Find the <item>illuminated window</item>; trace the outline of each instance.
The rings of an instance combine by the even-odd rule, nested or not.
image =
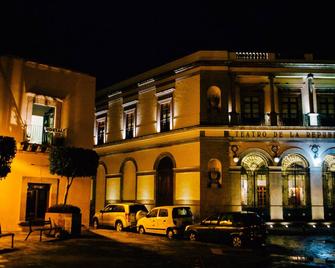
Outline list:
[[[128,139],[132,138],[136,135],[134,135],[135,127],[135,115],[134,111],[130,112],[126,112],[125,115],[125,138]]]
[[[103,119],[98,119],[97,122],[97,127],[96,125],[97,131],[97,145],[100,145],[105,143],[105,118],[101,118]]]
[[[283,189],[283,194],[284,192],[283,199],[284,205],[290,208],[298,208],[305,207],[308,203],[308,197],[306,193],[308,189],[308,173],[307,171],[308,165],[305,159],[301,156],[297,154],[292,154],[285,157],[282,162],[282,173],[284,178]]]
[[[210,112],[215,111],[220,111],[221,109],[221,90],[219,87],[215,86],[210,86],[207,91],[208,109]]]
[[[158,103],[157,108],[157,132],[164,132],[173,129],[173,93],[175,89],[171,88],[166,90],[158,92],[155,95],[157,98]]]
[[[324,94],[325,95],[318,94],[318,111],[320,119],[320,122],[322,126],[334,126],[335,124],[335,98],[334,94],[330,95]]]
[[[122,106],[124,110],[123,125],[124,123],[124,138],[126,139],[130,139],[136,136],[136,113],[137,109],[136,109],[138,101],[139,100],[135,100],[123,104]]]
[[[171,101],[166,101],[168,102],[164,102],[160,103],[160,132],[170,131],[171,119]]]

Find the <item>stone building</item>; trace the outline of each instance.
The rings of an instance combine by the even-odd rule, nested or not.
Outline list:
[[[20,230],[19,223],[25,221],[29,218],[44,218],[45,211],[49,206],[63,202],[66,185],[66,178],[62,178],[56,175],[51,175],[49,171],[48,148],[55,143],[78,147],[93,148],[94,109],[95,87],[95,78],[68,70],[11,57],[0,57],[0,135],[14,137],[17,143],[17,152],[11,166],[12,172],[4,179],[0,180],[0,223],[3,230]],[[79,206],[82,211],[82,223],[88,227],[90,205],[91,179],[76,179],[70,190],[68,203]]]
[[[150,206],[180,204],[191,206],[196,217],[203,217],[215,211],[228,211],[251,210],[259,212],[266,220],[334,220],[335,213],[335,62],[314,60],[312,55],[307,54],[300,59],[282,59],[271,53],[212,51],[200,51],[96,92],[95,134],[96,150],[100,156],[101,163],[99,167],[95,187],[96,211],[108,203],[123,201],[136,201]]]

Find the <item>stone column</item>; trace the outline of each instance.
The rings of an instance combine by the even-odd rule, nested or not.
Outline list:
[[[309,119],[309,125],[312,126],[318,126],[318,115],[316,109],[317,109],[316,100],[316,95],[314,86],[313,81],[313,74],[309,73],[307,77],[308,94],[309,100],[309,107],[310,111],[308,115]]]
[[[311,167],[310,170],[310,176],[311,202],[312,218],[313,220],[317,220],[324,219],[324,209],[323,198],[322,171],[321,167]]]
[[[282,220],[283,218],[283,197],[282,192],[283,186],[283,182],[281,174],[281,167],[273,166],[274,167],[269,167],[269,179],[270,209],[270,219],[273,220]]]
[[[230,124],[232,125],[236,125],[238,122],[237,114],[236,109],[236,84],[235,82],[236,74],[232,73],[229,74],[230,80],[230,86],[229,95],[231,104],[230,119]]]
[[[240,167],[237,167],[233,169],[230,169],[229,173],[231,181],[230,193],[231,197],[231,211],[241,211],[241,174]]]
[[[270,93],[271,103],[270,121],[271,126],[277,126],[277,114],[275,108],[275,99],[274,82],[274,76],[273,74],[269,74]]]

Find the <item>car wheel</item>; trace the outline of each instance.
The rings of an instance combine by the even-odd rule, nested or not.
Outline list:
[[[115,227],[116,231],[121,232],[123,229],[123,225],[121,221],[117,221]]]
[[[99,227],[99,223],[98,219],[95,218],[93,221],[93,227],[94,229],[98,229]]]
[[[192,241],[197,241],[198,239],[198,234],[196,232],[192,231],[191,231],[188,236],[189,240]]]
[[[140,226],[138,231],[140,235],[141,234],[145,234],[145,230],[143,226]]]
[[[170,240],[174,238],[174,233],[172,229],[168,229],[166,233],[168,239],[170,239]]]
[[[243,244],[242,238],[239,236],[233,236],[232,239],[232,246],[235,248],[241,248]]]

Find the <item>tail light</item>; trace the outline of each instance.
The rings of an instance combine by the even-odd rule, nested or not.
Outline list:
[[[130,217],[129,213],[126,213],[125,215],[126,221],[130,222]]]

